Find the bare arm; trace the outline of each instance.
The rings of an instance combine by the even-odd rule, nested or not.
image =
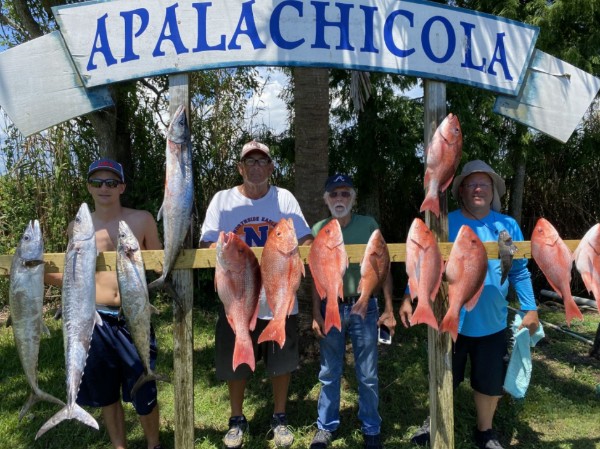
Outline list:
[[[311,235],[313,234],[307,234],[307,235],[299,239],[298,240],[298,244],[301,245],[311,245],[314,239],[315,238]]]
[[[378,321],[378,325],[384,325],[388,327],[392,336],[394,335],[396,322],[393,311],[393,281],[391,273],[388,273],[388,276],[387,276],[383,286],[383,293],[385,302],[384,311],[380,317]]]
[[[216,242],[212,242],[200,241],[199,247],[202,249],[203,248],[215,248],[216,246]]]
[[[324,327],[324,321],[323,317],[321,313],[321,301],[313,282],[312,289],[313,318],[312,327],[313,331],[318,338],[324,338],[325,336],[323,331]]]
[[[157,224],[153,216],[149,212],[144,215],[144,245],[145,249],[150,250],[159,250],[163,248],[162,243],[160,240],[158,232]]]

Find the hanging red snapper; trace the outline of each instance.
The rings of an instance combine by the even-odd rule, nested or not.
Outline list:
[[[531,252],[533,258],[545,276],[551,286],[563,299],[568,326],[573,318],[578,318],[583,320],[583,316],[577,306],[572,296],[570,287],[573,258],[571,252],[559,235],[556,229],[545,218],[540,218],[535,225],[531,239]]]
[[[361,278],[356,291],[361,294],[359,298],[352,308],[350,313],[360,315],[364,320],[368,307],[369,298],[382,287],[390,271],[390,257],[387,245],[380,230],[376,229],[371,235],[369,239],[362,259],[360,264],[361,270]]]
[[[258,302],[261,285],[260,267],[256,256],[246,243],[233,233],[220,232],[216,247],[215,288],[224,306],[226,317],[235,335],[235,342],[232,365],[234,371],[240,364],[245,363],[254,371],[255,367],[255,357],[250,332],[255,329],[258,311]]]
[[[574,253],[574,258],[576,267],[582,278],[588,292],[593,294],[596,300],[598,312],[600,309],[600,224],[596,224],[585,234]]]
[[[434,135],[426,149],[426,169],[424,181],[424,187],[428,191],[420,209],[421,212],[428,210],[439,217],[440,212],[438,192],[443,192],[448,188],[452,181],[457,168],[461,159],[462,151],[462,133],[458,117],[450,113],[442,122],[438,127]]]
[[[406,271],[409,278],[409,286],[412,299],[418,298],[417,306],[411,318],[411,325],[423,323],[428,325],[434,329],[438,330],[438,324],[429,301],[434,301],[440,286],[443,272],[443,259],[434,235],[424,222],[419,218],[415,218],[409,231],[406,243]]]
[[[300,286],[301,277],[305,275],[304,265],[299,255],[297,239],[292,219],[282,218],[276,226],[270,231],[262,253],[260,269],[267,302],[273,314],[273,318],[260,335],[258,341],[260,343],[271,340],[277,342],[281,348],[285,343],[286,337],[285,328],[286,318],[293,310],[296,292]]]
[[[308,257],[308,263],[318,295],[322,299],[326,299],[326,310],[324,326],[324,332],[326,335],[333,326],[341,331],[341,323],[338,305],[338,297],[343,299],[343,277],[348,266],[348,259],[345,249],[341,228],[338,220],[334,218],[321,229],[312,243]]]
[[[449,332],[453,340],[457,340],[460,311],[464,304],[466,310],[470,311],[476,306],[484,286],[488,263],[487,253],[483,244],[479,238],[470,227],[462,225],[453,244],[447,263],[445,272],[448,285],[448,296],[449,306],[445,316],[442,321],[440,328],[440,332]]]

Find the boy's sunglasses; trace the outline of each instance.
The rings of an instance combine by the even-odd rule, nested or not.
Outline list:
[[[122,183],[121,181],[114,179],[90,179],[89,178],[88,183],[91,187],[97,188],[101,188],[104,184],[109,188],[115,188]]]

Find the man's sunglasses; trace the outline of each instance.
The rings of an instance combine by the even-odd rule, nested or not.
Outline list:
[[[115,188],[122,183],[121,181],[114,179],[90,179],[89,178],[88,183],[91,187],[97,188],[101,188],[104,184],[109,188]]]

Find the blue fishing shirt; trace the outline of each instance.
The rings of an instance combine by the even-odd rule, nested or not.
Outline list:
[[[458,332],[466,336],[479,337],[493,334],[501,331],[507,327],[508,309],[508,303],[506,299],[509,288],[509,282],[514,287],[521,306],[521,311],[537,310],[531,282],[531,275],[527,267],[528,259],[515,259],[507,279],[501,286],[501,261],[497,259],[489,259],[487,272],[482,293],[475,307],[468,313],[464,307],[461,310]],[[448,214],[449,241],[454,242],[462,225],[467,225],[475,232],[482,242],[497,242],[499,234],[502,230],[506,230],[514,241],[524,241],[523,234],[517,222],[511,217],[491,210],[489,214],[481,220],[471,219],[464,216],[459,209]]]

